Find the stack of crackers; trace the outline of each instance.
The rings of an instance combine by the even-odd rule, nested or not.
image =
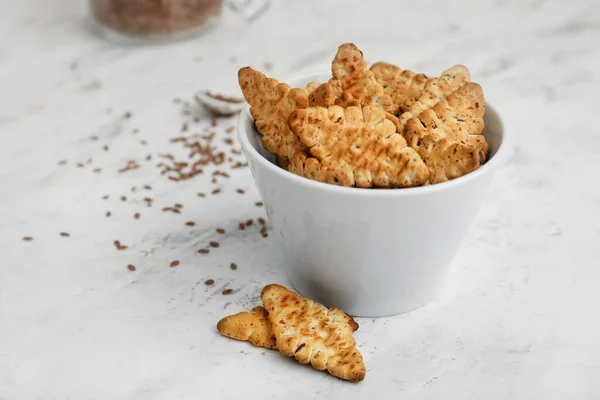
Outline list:
[[[465,66],[457,65],[432,78],[383,62],[376,63],[369,69],[361,51],[351,42],[340,46],[332,64],[332,77],[326,83],[312,82],[303,88],[292,88],[249,67],[241,68],[238,74],[239,83],[266,149],[277,156],[278,164],[292,173],[317,181],[344,186],[367,188],[403,188],[439,183],[457,178],[475,170],[485,163],[489,145],[483,135],[485,102],[481,86],[471,81],[469,70]]]
[[[247,341],[256,346],[279,350],[282,354],[294,358],[304,364],[310,363],[316,370],[326,370],[335,377],[353,382],[363,381],[366,371],[362,356],[356,347],[356,343],[352,335],[358,328],[358,324],[349,316],[339,309],[327,307],[295,293],[280,285],[271,284],[264,287],[261,293],[262,306],[255,307],[250,311],[228,316],[218,322],[217,329],[224,336],[238,340]]]

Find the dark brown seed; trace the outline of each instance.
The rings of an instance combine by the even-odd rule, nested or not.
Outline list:
[[[143,185],[144,189],[148,190],[152,190],[152,187],[149,185],[144,185],[144,187]]]
[[[211,245],[209,246],[216,248],[220,246],[219,242],[213,241],[212,240],[209,244]]]
[[[240,222],[238,226],[238,227],[240,230],[244,230],[246,226],[245,225],[243,222]]]
[[[109,151],[109,146],[108,145],[104,145],[103,148],[104,151]]]
[[[261,201],[257,202],[254,204],[258,207],[262,207],[263,206],[263,202],[259,202]]]
[[[149,197],[145,197],[144,200],[145,202],[149,202],[149,203],[153,201],[153,199]]]
[[[109,197],[109,195],[104,195],[102,198],[103,200],[107,200]]]
[[[227,144],[232,145],[234,143],[233,139],[229,138],[227,138],[223,141]]]
[[[70,234],[66,232],[62,232],[61,231],[60,236],[65,237],[70,237]]]
[[[127,266],[128,270],[133,271],[137,270],[136,269],[134,265],[130,264]]]
[[[264,233],[261,235],[265,238],[267,238],[269,236],[268,233]]]
[[[205,284],[205,285],[209,286],[214,284],[214,280],[213,279],[209,279],[204,282]]]
[[[230,267],[232,270],[236,270],[237,269],[237,265],[234,263],[232,263],[231,262]]]
[[[253,219],[248,219],[250,220],[246,221],[246,225],[249,226],[251,226],[253,223]]]
[[[185,223],[186,225],[191,227],[195,226],[195,222],[193,221],[189,221]]]
[[[244,194],[246,192],[242,189],[238,188],[237,190],[236,188],[236,192],[240,194]]]
[[[136,213],[135,212],[134,217],[136,220],[140,218],[140,213]]]
[[[99,173],[101,172],[101,168],[96,168],[94,169],[93,170],[94,173]]]
[[[260,229],[260,233],[263,234],[267,232],[267,228],[268,227],[264,226]]]
[[[147,155],[145,159],[147,160],[145,161],[149,161],[153,158],[152,157],[151,155]]]
[[[223,234],[225,233],[225,229],[221,228],[217,228],[216,231],[219,234]]]
[[[147,144],[147,141],[145,140],[140,140],[140,144],[145,145]]]
[[[96,141],[98,140],[98,136],[92,136],[91,135],[90,140],[95,141]]]
[[[196,195],[198,195],[198,197],[204,197],[207,195],[204,193],[200,192]]]
[[[266,221],[262,218],[258,218],[257,220],[259,224],[260,223],[261,225],[265,225]]]
[[[215,195],[221,192],[221,191],[220,189],[216,189],[212,191],[212,194]]]
[[[183,209],[183,205],[178,203],[174,204],[175,208],[181,209],[182,207]]]
[[[78,168],[82,168],[86,165],[84,163],[78,162],[76,164]]]
[[[179,265],[180,264],[179,260],[175,260],[170,263],[170,267],[175,267]]]
[[[131,118],[132,114],[131,112],[127,112],[124,114],[124,118],[128,119]]]
[[[127,201],[127,197],[126,196],[122,196],[121,195],[120,200],[124,202]]]
[[[58,163],[58,165],[65,165],[67,162],[67,160],[60,160]]]
[[[21,239],[24,241],[32,241],[33,239],[33,237],[29,236],[25,236]]]
[[[197,252],[203,254],[208,254],[209,252],[209,250],[207,249],[201,249]]]
[[[224,295],[228,295],[232,293],[234,291],[231,289],[226,289],[222,291],[223,296]]]
[[[105,215],[107,216],[105,217],[109,217],[113,214],[109,211],[107,211]]]

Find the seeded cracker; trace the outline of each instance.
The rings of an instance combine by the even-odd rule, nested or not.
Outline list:
[[[447,100],[440,101],[431,109],[427,110],[420,114],[419,118],[411,118],[406,125],[405,135],[409,145],[418,152],[425,161],[431,173],[430,182],[435,184],[462,176],[478,168],[485,162],[489,145],[481,134],[484,128],[484,97],[481,87],[475,83],[467,83],[448,96]]]
[[[248,341],[255,346],[272,349],[276,349],[275,338],[271,333],[269,328],[268,315],[265,309],[258,305],[248,312],[243,312],[233,315],[228,316],[220,320],[217,325],[217,329],[221,335],[234,339],[244,341]]]
[[[316,107],[299,110],[290,116],[290,128],[309,150],[312,157],[293,157],[289,168],[290,172],[318,181],[344,186],[371,187],[409,187],[421,185],[427,181],[429,172],[421,157],[406,142],[402,135],[396,133],[396,127],[387,117],[384,111],[376,107],[347,107],[332,106],[328,108]]]
[[[356,343],[352,335],[358,326],[355,321],[341,310],[334,308],[328,309],[324,306],[309,299],[298,295],[279,285],[271,284],[262,289],[261,298],[264,306],[267,311],[272,333],[276,339],[276,346],[281,353],[289,357],[294,356],[299,362],[306,364],[310,362],[315,369],[327,371],[338,378],[354,382],[362,381],[366,375],[366,371],[362,356],[356,347]]]
[[[395,65],[383,62],[377,62],[370,69],[373,73],[376,79],[383,87],[385,94],[391,97],[393,105],[389,112],[397,116],[400,112],[406,111],[407,101],[416,99],[424,88],[428,78],[423,74],[418,74],[409,70],[403,70],[399,67]]]
[[[391,110],[393,105],[390,96],[386,95],[382,86],[375,78],[373,72],[368,70],[362,51],[350,42],[340,46],[332,63],[332,78],[314,90],[309,99],[310,105],[327,107],[335,104],[343,107],[354,106],[364,106],[371,105],[379,107],[385,110]]]
[[[293,89],[288,85],[272,78],[268,78],[263,74],[248,67],[239,69],[238,76],[239,84],[246,100],[251,106],[250,111],[255,120],[256,129],[263,135],[262,140],[265,147],[268,151],[277,155],[281,165],[285,168],[292,154],[303,151],[299,140],[288,128],[288,119],[291,113],[297,110],[308,106],[308,92],[304,89]]]
[[[461,64],[448,69],[441,74],[439,78],[432,78],[427,81],[423,89],[415,99],[408,100],[404,107],[406,111],[399,117],[400,126],[405,126],[406,121],[413,117],[418,117],[424,111],[431,108],[444,99],[457,89],[467,83],[471,81],[469,69]]]

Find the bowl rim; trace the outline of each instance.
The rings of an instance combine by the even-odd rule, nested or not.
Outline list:
[[[499,167],[505,159],[508,146],[503,122],[495,108],[486,101],[486,113],[489,108],[495,115],[500,128],[501,139],[497,150],[490,160],[476,170],[460,177],[445,182],[423,186],[404,188],[364,188],[339,186],[309,179],[290,172],[269,161],[253,147],[248,136],[250,132],[246,129],[246,122],[253,119],[250,113],[250,106],[246,105],[238,116],[237,127],[238,139],[247,157],[251,158],[273,173],[284,179],[288,179],[308,189],[320,190],[336,194],[366,197],[398,197],[415,196],[449,190],[455,187],[463,185],[493,171]],[[292,82],[317,77],[323,74],[309,74],[291,80]]]

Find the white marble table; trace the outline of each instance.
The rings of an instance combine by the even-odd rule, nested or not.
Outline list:
[[[249,24],[228,10],[216,31],[195,40],[165,46],[131,47],[109,43],[90,31],[84,2],[73,0],[24,0],[4,3],[0,19],[0,384],[0,399],[145,399],[325,398],[496,399],[600,399],[600,190],[598,177],[600,136],[595,121],[600,74],[600,3],[589,1],[520,1],[406,2],[405,10],[394,2],[278,2],[259,20]],[[343,382],[269,351],[220,337],[214,328],[219,317],[255,306],[261,286],[271,282],[287,283],[282,271],[283,261],[271,237],[262,238],[257,223],[241,232],[238,222],[265,216],[248,169],[238,169],[213,185],[210,170],[186,182],[170,182],[155,168],[158,153],[186,154],[179,144],[168,142],[188,120],[191,132],[202,131],[211,121],[204,116],[199,124],[183,112],[175,97],[191,102],[195,91],[204,88],[237,95],[236,68],[250,64],[281,77],[326,67],[340,42],[355,41],[371,61],[383,59],[433,75],[455,63],[465,63],[483,86],[489,102],[501,112],[513,141],[510,162],[499,174],[450,271],[446,288],[437,301],[419,310],[393,318],[359,319],[360,329],[355,335],[368,368],[366,381],[356,385]],[[235,122],[226,119],[216,127],[218,148],[228,148],[226,129]],[[116,171],[134,158],[142,167],[122,174]],[[176,202],[184,205],[179,215],[160,210]],[[112,242],[119,239],[128,249],[118,252]],[[204,247],[212,249],[208,255],[196,252]],[[218,239],[220,248],[205,247]],[[151,208],[142,198],[153,197]]]

